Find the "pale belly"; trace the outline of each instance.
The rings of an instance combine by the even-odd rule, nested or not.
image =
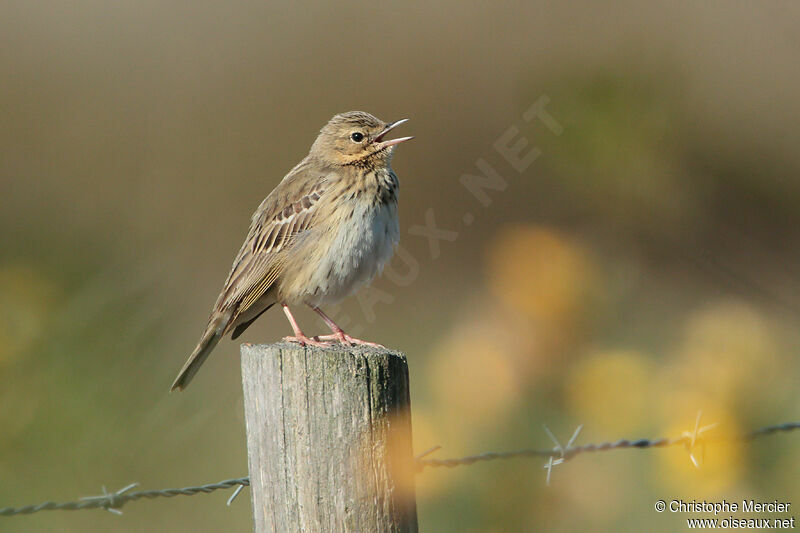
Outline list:
[[[373,206],[360,202],[352,207],[353,215],[342,222],[336,231],[326,235],[310,234],[302,244],[303,252],[295,257],[304,258],[288,267],[279,291],[280,298],[290,304],[305,303],[317,306],[335,302],[349,295],[361,286],[370,282],[391,257],[399,239],[399,230],[396,203]]]

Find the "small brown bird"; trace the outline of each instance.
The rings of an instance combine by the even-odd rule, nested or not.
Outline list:
[[[306,157],[290,171],[260,205],[254,214],[248,235],[235,260],[200,341],[173,383],[171,390],[183,390],[222,337],[231,331],[234,340],[264,312],[276,303],[281,305],[295,333],[283,339],[305,345],[327,345],[331,343],[378,345],[349,336],[318,307],[342,299],[373,278],[390,258],[399,240],[397,205],[398,180],[390,164],[395,146],[413,137],[384,140],[385,134],[408,119],[386,123],[366,112],[352,111],[335,116],[323,127]],[[310,338],[303,333],[291,313],[289,305],[307,304],[319,314],[333,334]]]

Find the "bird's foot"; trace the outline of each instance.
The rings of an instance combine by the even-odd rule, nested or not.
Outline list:
[[[302,346],[306,346],[308,345],[312,346],[325,347],[329,346],[329,343],[323,342],[316,338],[310,338],[300,333],[299,335],[283,337],[283,341],[288,342],[296,343]]]
[[[316,336],[315,339],[321,341],[337,341],[341,344],[348,346],[358,345],[369,346],[379,348],[385,348],[383,345],[355,338],[347,334],[343,331],[339,331],[329,335]]]

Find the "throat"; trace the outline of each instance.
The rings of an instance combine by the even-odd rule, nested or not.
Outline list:
[[[392,153],[390,148],[385,148],[357,158],[344,164],[347,166],[352,166],[367,169],[376,169],[389,166]]]
[[[388,167],[376,169],[366,178],[373,182],[374,191],[379,203],[385,204],[395,202],[397,197],[397,191],[399,184],[397,178],[392,169]]]

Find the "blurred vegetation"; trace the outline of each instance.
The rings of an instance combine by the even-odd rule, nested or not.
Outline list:
[[[542,423],[564,438],[582,423],[581,442],[677,435],[693,426],[697,411],[720,432],[734,432],[798,418],[800,319],[800,153],[797,9],[787,4],[658,5],[536,2],[506,7],[480,4],[323,4],[303,9],[294,4],[121,2],[50,5],[11,1],[0,6],[0,237],[0,506],[72,499],[139,481],[146,489],[198,484],[245,474],[246,456],[236,343],[222,343],[187,393],[168,395],[167,388],[198,336],[254,208],[307,149],[318,128],[335,112],[362,108],[386,119],[412,117],[405,130],[417,139],[398,150],[394,165],[401,179],[402,244],[419,264],[419,276],[402,288],[384,278],[374,284],[393,301],[374,305],[375,321],[353,297],[338,310],[361,334],[407,352],[411,368],[414,440],[418,452],[441,444],[440,457],[549,445]],[[800,446],[792,435],[751,443],[707,446],[703,468],[695,469],[682,449],[631,451],[583,457],[557,468],[547,489],[540,461],[496,462],[451,470],[428,470],[416,479],[421,529],[439,532],[675,530],[679,517],[651,511],[656,498],[758,499],[800,502]],[[2,520],[2,531],[248,531],[251,513],[245,497],[227,509],[223,493],[135,504],[121,518],[104,512],[57,513]],[[515,125],[543,154],[521,175],[491,149],[496,137]],[[483,209],[457,179],[474,171],[477,158],[487,158],[510,184]],[[460,233],[433,261],[426,240],[406,233],[433,206],[438,225]],[[270,312],[248,331],[244,341],[269,343],[290,331],[280,313]],[[522,112],[544,93],[563,134],[521,120]],[[322,327],[303,311],[300,323]],[[475,214],[475,224],[462,225],[464,213]]]

